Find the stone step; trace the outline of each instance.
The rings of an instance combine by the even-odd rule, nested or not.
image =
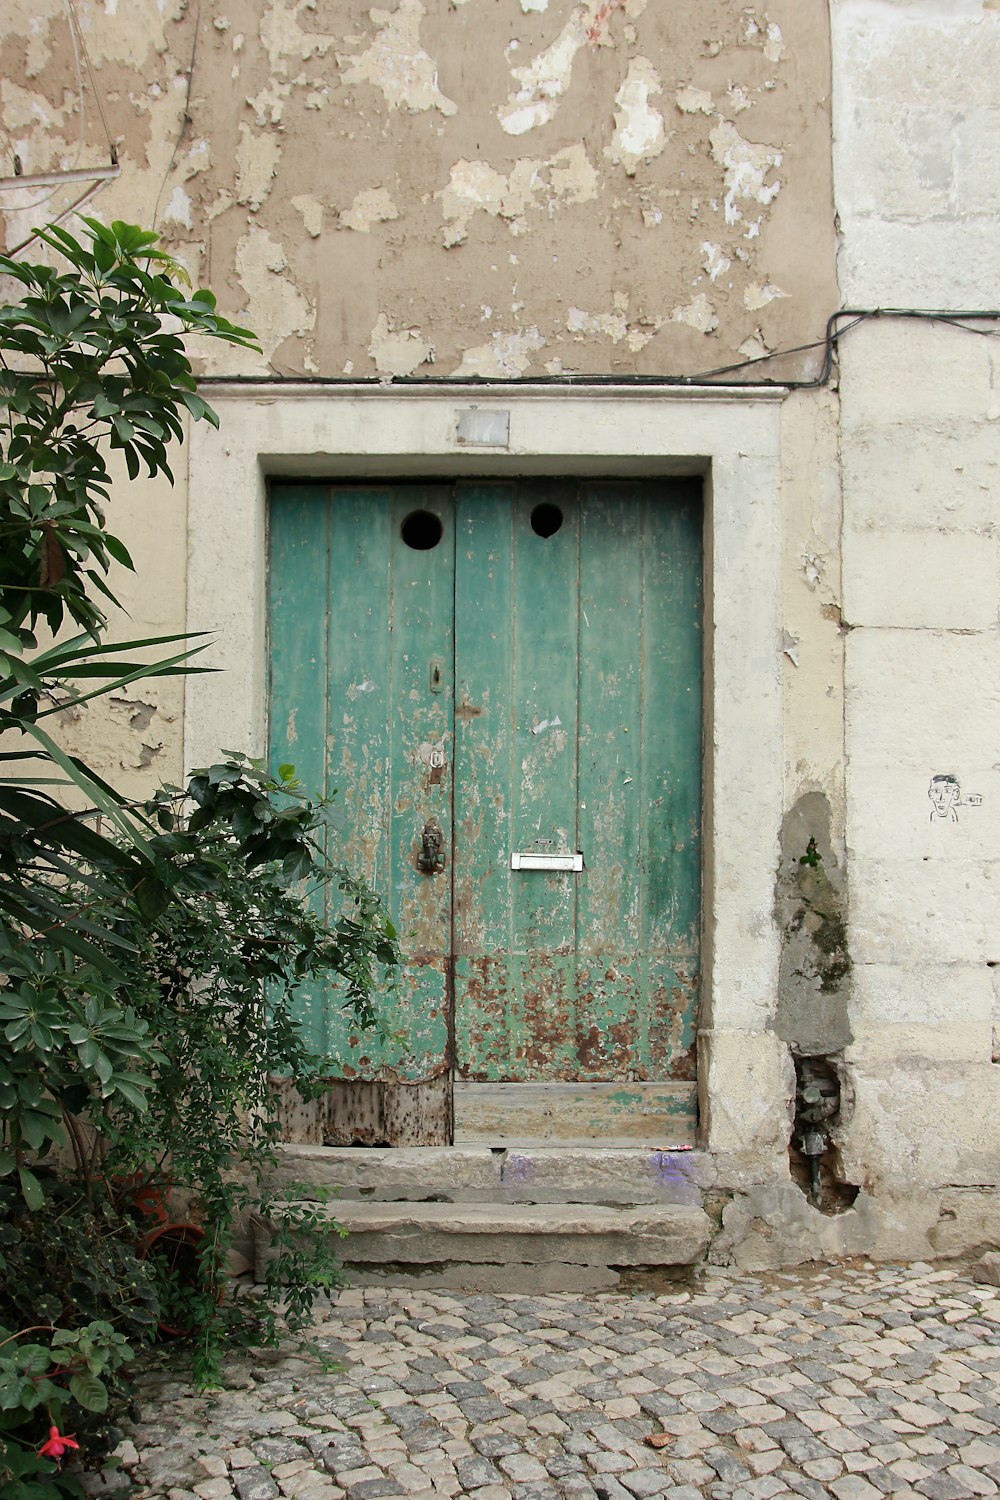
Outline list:
[[[456,1290],[531,1291],[536,1292],[614,1290],[631,1274],[691,1265],[705,1255],[713,1225],[701,1208],[680,1204],[626,1208],[574,1203],[524,1204],[497,1203],[369,1202],[341,1200],[320,1210],[321,1215],[348,1232],[339,1252],[348,1278],[355,1285],[383,1284],[433,1286]],[[272,1254],[270,1222],[258,1216],[254,1223],[256,1275],[262,1280]]]
[[[713,1185],[713,1168],[704,1152],[637,1148],[531,1148],[443,1147],[365,1148],[286,1144],[280,1148],[279,1162],[267,1185],[275,1193],[308,1197],[313,1186],[336,1191],[340,1200],[470,1203],[604,1204],[609,1206],[674,1205],[700,1206],[704,1189]]]

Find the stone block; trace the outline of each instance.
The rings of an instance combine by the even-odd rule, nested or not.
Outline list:
[[[929,1232],[929,1240],[935,1254],[949,1257],[961,1255],[990,1246],[1000,1246],[1000,1187],[977,1186],[964,1189],[951,1189],[940,1193],[938,1201],[938,1219]],[[983,1255],[978,1268],[972,1268],[976,1279],[1000,1286],[1000,1254],[993,1250]]]
[[[954,210],[956,169],[955,132],[961,111],[942,108],[940,103],[902,105],[896,92],[873,98],[857,99],[841,114],[842,131],[835,149],[839,189],[851,213],[892,217],[946,215]]]
[[[1000,738],[1000,637],[995,633],[970,635],[931,631],[863,630],[851,631],[846,650],[846,747],[851,763],[895,767],[904,762],[924,765],[928,772],[961,772],[962,766],[993,767]]]
[[[981,385],[965,392],[970,404],[961,418],[913,420],[901,414],[880,422],[877,413],[845,386],[842,464],[845,523],[856,527],[872,526],[904,529],[932,525],[942,529],[988,527],[996,520],[994,496],[1000,481],[1000,449],[997,438],[997,416],[988,415],[995,397]],[[900,368],[894,379],[901,382],[904,372]]]
[[[979,1064],[940,1062],[924,1057],[882,1061],[874,1071],[852,1068],[853,1110],[846,1129],[843,1147],[844,1169],[850,1180],[862,1181],[881,1204],[883,1191],[892,1195],[997,1183],[996,1122],[1000,1108],[1000,1068],[988,1062]]]
[[[496,1198],[500,1184],[500,1161],[488,1148],[410,1147],[387,1149],[286,1144],[279,1148],[278,1164],[267,1180],[271,1190],[281,1194],[293,1184],[314,1185],[336,1190],[343,1199],[363,1197],[380,1202],[433,1196],[448,1201],[473,1201]]]
[[[844,249],[840,258],[842,294],[846,305],[868,307],[887,304],[944,309],[991,308],[1000,277],[1000,249],[993,217],[983,212],[980,218],[966,217],[938,222],[909,223],[854,215],[848,207],[841,210]],[[942,403],[946,406],[958,396],[957,391],[949,398],[942,385]]]
[[[950,1025],[927,1025],[916,1021],[889,1023],[881,1022],[873,1026],[855,1022],[853,1041],[845,1051],[848,1063],[873,1073],[886,1061],[929,1059],[935,1062],[980,1064],[991,1061],[993,1031],[992,1018],[989,1014],[976,1020],[957,1015]]]
[[[970,1274],[977,1282],[1000,1287],[1000,1252],[994,1251],[989,1251],[981,1257],[979,1261],[970,1267]]]
[[[769,1270],[842,1256],[869,1253],[875,1243],[877,1231],[877,1208],[870,1198],[860,1194],[853,1207],[835,1216],[819,1212],[796,1185],[786,1182],[756,1188],[735,1196],[723,1211],[723,1226],[712,1247],[710,1259],[716,1263],[733,1264],[745,1271]]]
[[[794,1074],[787,1047],[773,1033],[715,1029],[701,1032],[699,1056],[704,1100],[703,1137],[706,1147],[713,1155],[752,1158],[764,1169],[774,1160],[784,1163],[791,1116],[791,1102],[794,1092]]]
[[[501,1195],[508,1202],[561,1202],[605,1204],[674,1203],[700,1206],[703,1189],[715,1179],[711,1161],[703,1152],[617,1149],[558,1149],[510,1147],[501,1159]]]
[[[978,99],[987,104],[992,98],[992,81],[1000,71],[1000,29],[990,24],[977,0],[946,0],[925,6],[884,4],[872,5],[866,0],[837,0],[832,9],[834,51],[841,69],[840,89],[852,99],[882,100],[889,94],[904,102],[931,107],[951,102],[963,109]]]
[[[329,1218],[349,1231],[343,1257],[348,1266],[388,1272],[387,1281],[397,1273],[444,1267],[457,1263],[490,1267],[559,1265],[595,1269],[604,1285],[606,1268],[631,1266],[654,1267],[692,1264],[704,1254],[712,1232],[711,1222],[700,1208],[678,1205],[624,1209],[593,1205],[559,1204],[540,1205],[341,1202],[328,1211]],[[255,1222],[258,1278],[263,1272],[271,1252],[269,1225],[260,1218]]]
[[[853,863],[849,896],[849,922],[852,954],[859,963],[893,963],[905,968],[923,964],[988,963],[997,956],[996,892],[1000,885],[1000,861],[871,858]]]
[[[851,1019],[856,1033],[917,1025],[952,1035],[968,1026],[978,1030],[991,1024],[994,1001],[992,971],[984,965],[967,963],[908,966],[890,963],[858,963],[854,969],[851,1002]]]
[[[959,332],[930,321],[874,318],[847,334],[839,349],[841,402],[845,432],[862,423],[866,429],[903,423],[914,441],[919,441],[921,429],[927,424],[932,435],[943,429],[950,420],[967,423],[975,413],[985,415],[994,398],[991,386],[990,340]],[[894,295],[894,306],[956,306],[955,302],[928,303],[918,300],[904,302]],[[962,304],[990,308],[990,300]],[[920,236],[934,226],[920,225]],[[878,299],[861,303],[866,306],[878,305]],[[861,247],[867,239],[862,230]]]
[[[517,1262],[501,1265],[479,1262],[452,1261],[425,1266],[415,1263],[386,1266],[373,1262],[354,1262],[344,1261],[345,1271],[352,1286],[367,1288],[412,1288],[467,1293],[479,1292],[518,1295],[582,1294],[617,1291],[623,1279],[617,1269],[558,1262],[543,1264]]]
[[[307,1197],[310,1185],[336,1188],[339,1201],[409,1201],[563,1203],[675,1203],[700,1204],[702,1191],[715,1180],[711,1162],[702,1152],[641,1149],[514,1147],[505,1149],[441,1147],[391,1149],[322,1147],[287,1143],[279,1148],[279,1166],[269,1179],[269,1186],[279,1194],[297,1184],[304,1190],[296,1196]]]
[[[955,177],[955,194],[960,213],[990,213],[1000,198],[1000,111],[995,107],[996,101],[987,98],[972,106],[967,100],[953,118]]]
[[[1000,550],[995,536],[974,531],[943,531],[936,526],[928,529],[845,529],[843,544],[843,614],[853,627],[864,626],[953,630],[985,630],[994,626],[1000,613]]]
[[[996,796],[997,774],[994,766],[961,759],[932,768],[931,752],[922,746],[923,756],[914,763],[903,752],[897,762],[877,764],[860,756],[852,760],[848,773],[848,842],[853,870],[863,861],[885,859],[936,863],[952,866],[965,862],[991,862],[1000,844],[1000,796]],[[932,777],[945,771],[957,777],[960,795],[953,820],[950,806],[945,807],[946,817],[930,816],[935,806],[931,799]]]

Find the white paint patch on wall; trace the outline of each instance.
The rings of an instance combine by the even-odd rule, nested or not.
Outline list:
[[[439,193],[445,225],[442,238],[447,248],[466,240],[469,221],[478,211],[507,220],[515,233],[523,232],[526,227],[525,216],[529,208],[548,208],[554,214],[557,205],[582,203],[597,198],[598,174],[588,159],[581,143],[563,149],[547,160],[520,158],[506,176],[484,160],[460,160],[453,165],[448,185]]]
[[[705,334],[713,332],[719,325],[719,319],[714,307],[704,293],[700,293],[688,304],[675,307],[670,314],[672,321],[685,324]]]
[[[439,90],[437,65],[421,44],[419,38],[420,23],[427,12],[419,0],[401,0],[395,13],[372,8],[370,14],[377,31],[373,42],[365,52],[354,55],[336,54],[344,84],[369,83],[380,89],[390,109],[405,109],[413,113],[436,109],[447,117],[457,113],[457,105]]]
[[[627,319],[622,311],[616,311],[612,313],[591,314],[572,305],[567,312],[566,327],[573,334],[598,334],[610,338],[616,345],[626,337],[628,330]]]
[[[785,49],[783,36],[779,24],[770,21],[766,15],[759,21],[750,13],[747,20],[745,35],[746,41],[760,46],[764,56],[770,61],[777,63],[781,60]]]
[[[353,200],[351,207],[340,214],[338,222],[340,227],[360,233],[370,233],[373,225],[398,219],[401,216],[388,191],[381,187],[377,187],[360,191]]]
[[[190,230],[193,226],[190,196],[179,184],[173,191],[164,211],[164,219],[179,224]]]
[[[240,138],[236,153],[236,181],[238,202],[247,205],[252,212],[256,212],[270,191],[281,155],[281,144],[276,134],[255,132],[247,123],[240,123]]]
[[[786,297],[786,293],[769,281],[763,284],[751,283],[744,290],[744,305],[748,311],[758,311],[776,299]]]
[[[765,358],[771,351],[763,336],[761,329],[757,328],[754,333],[741,343],[738,352],[750,361]]]
[[[236,250],[236,267],[248,300],[238,319],[255,330],[265,358],[269,360],[282,342],[290,336],[305,334],[315,327],[315,308],[287,275],[288,262],[282,245],[266,230],[251,225],[250,231],[239,240]]]
[[[714,114],[714,104],[710,92],[688,85],[676,91],[675,100],[677,108],[683,113],[702,113],[709,116]]]
[[[783,152],[778,148],[746,140],[731,121],[722,120],[709,134],[712,157],[725,171],[725,220],[733,225],[745,218],[738,200],[751,201],[768,207],[781,189],[781,181],[766,182],[768,174],[783,163]]]
[[[732,260],[717,243],[707,242],[701,242],[702,263],[706,272],[713,282],[731,268]]]
[[[451,373],[456,376],[489,376],[512,377],[523,375],[529,368],[533,354],[545,347],[545,340],[536,325],[515,333],[494,332],[489,343],[467,349],[459,366]]]
[[[578,4],[554,41],[526,66],[512,69],[512,77],[518,86],[498,112],[498,119],[505,133],[519,135],[549,122],[555,115],[560,99],[569,87],[575,58],[583,46],[601,44],[606,41],[611,13],[621,8],[621,0],[588,0],[582,4]],[[626,0],[626,13],[633,17],[641,13],[646,0]],[[544,3],[530,8],[546,9]]]
[[[591,335],[607,338],[615,345],[623,342],[631,352],[638,352],[650,342],[661,325],[657,319],[649,322],[629,323],[623,308],[607,313],[591,314],[572,305],[567,312],[566,325],[568,332],[581,337]]]
[[[306,232],[313,238],[318,238],[322,231],[324,212],[324,206],[320,200],[312,195],[298,195],[291,198],[292,206],[301,214]]]
[[[26,49],[25,72],[29,79],[37,78],[50,60],[53,37],[50,30],[54,22],[65,25],[65,0],[58,4],[51,0],[4,0],[4,29],[8,36],[15,36]]]
[[[397,329],[383,311],[379,314],[368,345],[368,352],[381,375],[392,377],[408,376],[414,373],[421,364],[434,363],[435,349],[432,343],[424,339],[419,328],[411,327]]]
[[[259,37],[269,57],[272,73],[284,77],[288,72],[287,58],[292,58],[298,63],[326,55],[333,43],[333,36],[316,31],[304,31],[299,23],[299,14],[304,10],[316,10],[307,0],[270,0],[264,10],[259,23]]]
[[[615,127],[606,155],[613,161],[623,166],[627,176],[634,176],[639,165],[652,160],[662,152],[668,139],[662,113],[650,103],[650,98],[663,92],[659,73],[647,58],[640,56],[630,60],[627,77],[616,94]]]

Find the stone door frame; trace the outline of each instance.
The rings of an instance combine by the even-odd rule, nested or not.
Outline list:
[[[578,474],[618,478],[700,473],[704,476],[705,534],[703,993],[699,1034],[700,1144],[715,1160],[720,1181],[762,1181],[787,1176],[786,1142],[790,1087],[787,1050],[769,1027],[777,996],[779,939],[772,912],[783,801],[780,611],[781,510],[780,505],[781,405],[785,390],[768,388],[504,385],[386,386],[232,382],[215,384],[206,392],[220,413],[220,434],[201,423],[191,429],[189,452],[187,626],[217,636],[202,660],[222,671],[186,679],[184,766],[205,765],[224,747],[260,756],[266,748],[266,663],[267,484],[270,477],[314,479]]]

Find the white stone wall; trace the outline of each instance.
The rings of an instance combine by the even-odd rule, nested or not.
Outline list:
[[[994,1062],[995,963],[1000,959],[1000,600],[997,512],[1000,472],[1000,342],[936,321],[894,318],[868,321],[845,337],[840,352],[847,847],[854,979],[849,1067],[856,1100],[845,1152],[847,1175],[879,1195],[879,1249],[886,1254],[951,1253],[984,1237],[984,1198],[1000,1179],[1000,1068]],[[1000,12],[991,0],[833,0],[834,163],[843,304],[859,308],[987,310],[1000,304],[1000,130]],[[927,793],[934,775],[956,776],[961,800],[939,817]]]

